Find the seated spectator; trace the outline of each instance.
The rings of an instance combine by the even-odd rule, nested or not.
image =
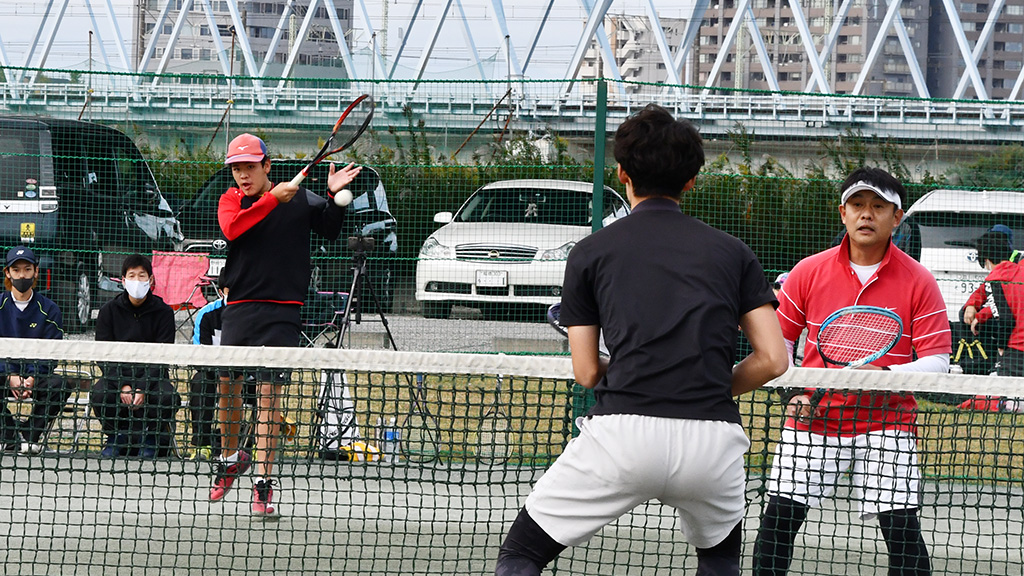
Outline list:
[[[4,389],[0,395],[0,439],[4,450],[17,450],[24,454],[37,454],[43,451],[42,438],[69,398],[72,389],[66,380],[53,373],[56,361],[16,362],[0,362]],[[34,290],[38,273],[38,261],[32,250],[19,245],[8,252],[4,269],[4,285],[6,289],[0,297],[0,338],[63,339],[61,311],[54,302]],[[17,419],[8,411],[7,398],[33,402],[30,416],[23,421]]]
[[[175,414],[180,406],[180,397],[170,381],[167,366],[136,364],[117,365],[101,362],[103,377],[96,382],[90,396],[90,403],[108,439],[101,455],[111,458],[136,454],[145,459],[154,458],[172,444]],[[122,267],[122,279],[125,290],[100,309],[96,325],[96,341],[173,343],[175,338],[175,324],[173,310],[160,298],[151,293],[154,279],[150,258],[134,253],[125,258]]]
[[[194,457],[198,459],[210,460],[219,448],[220,430],[214,426],[218,404],[218,385],[219,381],[218,370],[214,368],[199,369],[192,377],[190,383],[189,405],[192,431],[192,443],[195,448]],[[221,316],[228,292],[228,286],[220,286],[223,297],[209,303],[197,312],[191,344],[220,346]]]

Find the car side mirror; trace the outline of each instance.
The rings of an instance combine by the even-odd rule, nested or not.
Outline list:
[[[127,192],[125,196],[125,203],[127,208],[131,211],[137,211],[144,212],[155,209],[159,203],[159,195],[156,189],[150,184],[145,184],[142,190],[132,190]]]
[[[441,224],[447,224],[452,222],[453,218],[453,213],[445,211],[447,212],[440,212],[435,214],[433,219],[434,223]]]

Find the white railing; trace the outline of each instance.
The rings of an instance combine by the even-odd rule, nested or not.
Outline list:
[[[358,93],[373,92],[384,114],[401,114],[406,107],[427,124],[459,122],[475,125],[507,90],[505,84],[434,83],[352,84],[343,88],[311,88],[264,86],[188,85],[170,83],[122,85],[89,88],[86,84],[37,84],[28,89],[0,85],[0,108],[19,113],[70,115],[88,106],[93,117],[116,119],[124,116],[127,107],[132,115],[150,115],[172,123],[184,111],[205,112],[223,111],[231,99],[233,113],[263,114],[297,112],[328,115],[344,108]],[[806,94],[736,93],[723,94],[650,86],[636,95],[609,89],[608,113],[609,127],[653,101],[698,122],[801,128],[867,128],[873,133],[897,137],[910,130],[918,138],[924,128],[931,127],[948,132],[952,127],[990,139],[1021,140],[1024,126],[1024,103],[1015,101],[949,101]],[[511,102],[518,120],[550,125],[577,123],[595,116],[598,104],[593,84],[579,84],[569,93],[560,92],[557,84],[529,83],[514,86]],[[509,107],[507,100],[500,105],[503,112]]]

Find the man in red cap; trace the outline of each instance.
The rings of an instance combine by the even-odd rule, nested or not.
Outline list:
[[[220,199],[218,210],[219,224],[229,243],[225,280],[231,287],[222,316],[221,345],[295,347],[300,341],[300,309],[307,293],[311,274],[310,235],[314,232],[330,240],[338,238],[345,216],[344,208],[304,188],[285,182],[274,184],[268,178],[271,164],[265,143],[253,134],[241,134],[230,143],[225,163],[231,167],[236,186],[228,189]],[[254,516],[272,516],[277,514],[272,502],[271,475],[277,442],[282,388],[290,377],[290,371],[259,370],[254,374],[258,395],[255,449],[260,476],[254,487],[252,509]],[[223,499],[237,478],[251,467],[251,456],[239,446],[242,410],[243,374],[236,372],[221,373],[219,389],[222,451],[209,497],[214,501]],[[328,195],[332,197],[353,181],[361,169],[351,164],[337,171],[332,163],[327,181]]]

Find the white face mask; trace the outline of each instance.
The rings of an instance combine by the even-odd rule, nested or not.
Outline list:
[[[123,285],[127,293],[132,297],[138,300],[144,299],[147,295],[150,289],[150,282],[145,282],[137,280],[124,280]]]

